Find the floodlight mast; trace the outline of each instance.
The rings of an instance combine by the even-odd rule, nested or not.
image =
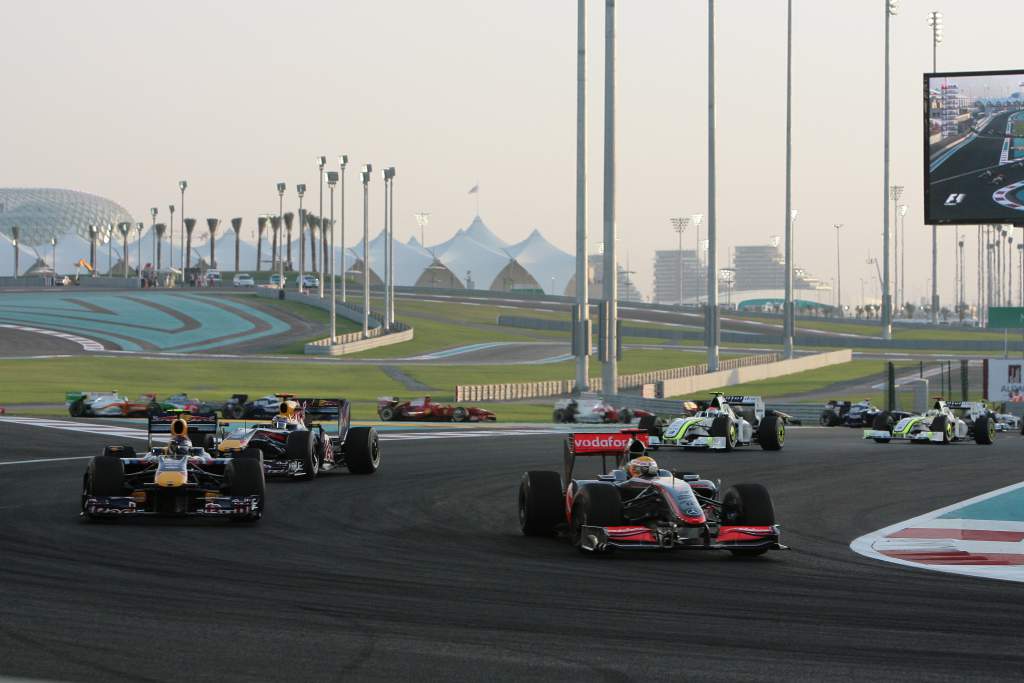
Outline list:
[[[931,322],[935,325],[938,321],[938,314],[939,302],[937,282],[937,226],[932,224],[932,281],[931,304]],[[932,30],[933,73],[937,72],[937,49],[943,38],[943,27],[942,12],[933,11],[928,14],[928,24]]]

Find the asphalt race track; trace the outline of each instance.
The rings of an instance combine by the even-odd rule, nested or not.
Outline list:
[[[780,455],[747,448],[733,453],[662,456],[663,463],[733,482],[762,481],[772,491],[789,550],[746,561],[715,553],[584,556],[557,539],[526,539],[518,533],[514,493],[524,469],[558,469],[562,454],[556,435],[382,441],[383,469],[369,478],[333,473],[315,481],[271,482],[267,516],[257,526],[169,521],[86,523],[77,518],[83,460],[5,464],[99,452],[104,437],[0,422],[0,675],[61,680],[212,680],[513,679],[569,680],[698,679],[1019,679],[1024,662],[1020,640],[1024,585],[903,568],[857,556],[847,546],[853,538],[897,521],[1024,479],[1020,435],[1000,435],[994,447],[879,445],[861,441],[857,430],[813,428],[794,430]]]

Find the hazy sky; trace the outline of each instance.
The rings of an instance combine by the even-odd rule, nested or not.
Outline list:
[[[576,3],[572,0],[431,0],[266,2],[262,1],[36,0],[5,3],[2,12],[3,105],[0,109],[0,186],[63,186],[103,195],[123,204],[140,220],[148,220],[148,207],[178,204],[177,180],[188,178],[187,213],[198,218],[244,216],[246,234],[260,212],[277,211],[276,181],[288,182],[286,209],[296,209],[295,183],[308,184],[307,207],[316,203],[314,156],[348,153],[352,164],[396,165],[396,232],[403,241],[416,231],[415,211],[432,212],[427,243],[438,242],[472,221],[476,200],[466,192],[479,180],[482,218],[505,240],[518,241],[536,227],[564,250],[574,251],[575,95]],[[794,206],[798,209],[796,262],[826,280],[835,274],[835,223],[842,223],[844,301],[860,296],[860,280],[875,277],[864,259],[881,252],[883,0],[794,0]],[[622,262],[628,257],[642,291],[651,292],[653,247],[675,248],[669,217],[706,211],[706,2],[699,0],[618,0],[618,222]],[[722,0],[718,1],[719,266],[727,264],[726,248],[760,242],[783,232],[785,12],[784,0]],[[927,11],[943,11],[946,28],[939,54],[939,70],[1023,68],[1019,43],[1005,34],[1006,23],[1020,16],[1019,1],[992,0],[981,3],[904,0],[894,23],[894,181],[907,186],[908,295],[925,296],[930,274],[930,232],[921,226],[921,74],[932,66]],[[600,240],[603,1],[590,2],[589,86],[590,222],[593,245]],[[946,304],[953,298],[953,227],[941,229],[940,292]],[[348,226],[361,225],[357,173],[349,173]],[[371,188],[371,231],[380,230],[382,183],[376,173]]]

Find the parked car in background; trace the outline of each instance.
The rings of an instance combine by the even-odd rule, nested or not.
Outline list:
[[[270,285],[280,287],[282,282],[282,276],[278,273],[274,273],[270,275],[269,282]]]
[[[255,282],[252,276],[247,273],[238,273],[233,278],[232,283],[234,287],[255,287]]]
[[[222,278],[221,273],[217,270],[208,270],[206,273],[206,281],[208,286],[220,286],[222,282]]]
[[[307,288],[319,288],[320,284],[319,278],[313,275],[307,274],[301,277],[302,287]],[[298,285],[300,281],[300,277],[296,275],[296,284]]]

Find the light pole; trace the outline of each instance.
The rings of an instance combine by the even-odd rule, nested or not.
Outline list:
[[[794,232],[798,213],[797,209],[790,209],[787,215],[785,246],[786,251],[784,279],[784,305],[783,309],[784,317],[784,338],[783,342],[785,358],[794,358],[795,318],[793,250],[795,237]],[[787,200],[787,206],[791,205]]]
[[[888,326],[889,333],[887,337],[883,329],[883,339],[892,339],[892,317],[895,307],[892,301],[889,272],[890,264],[890,249],[889,224],[887,219],[884,227],[883,252],[884,261],[883,268],[884,277],[883,296],[883,328]],[[893,202],[893,227],[898,230],[898,203],[904,191],[904,186],[894,185],[890,189],[889,195]],[[895,265],[895,258],[892,263]]]
[[[617,277],[615,207],[615,170],[616,166],[615,115],[615,0],[605,0],[604,116],[603,203],[603,235],[604,239],[603,272],[604,337],[605,341],[602,374],[602,390],[611,395],[617,392]]]
[[[964,297],[965,262],[964,257],[964,252],[965,240],[958,237],[957,242],[958,252],[957,259],[959,275],[957,279],[956,288],[956,298],[957,303],[959,320],[963,321],[965,304]]]
[[[283,220],[283,196],[287,185],[283,182],[277,182],[276,187],[279,197],[279,203],[278,226],[275,236],[276,240],[279,234],[283,238],[282,222]],[[285,299],[284,261],[282,248],[278,247],[278,251],[280,284],[278,299]]]
[[[1020,287],[1018,292],[1019,298],[1019,303],[1024,307],[1024,243],[1016,245],[1019,253]]]
[[[319,293],[321,299],[325,297],[324,282],[327,271],[327,238],[323,228],[323,195],[324,171],[327,161],[325,156],[317,156],[316,161],[318,170],[319,182],[319,211],[318,218],[321,225],[321,235],[320,240],[321,244],[320,281]]]
[[[841,272],[840,249],[840,230],[844,225],[837,223],[832,225],[836,232],[836,306],[839,317],[844,317],[844,313],[841,298]]]
[[[671,224],[678,235],[678,276],[679,280],[678,295],[678,303],[681,308],[683,306],[684,294],[683,274],[684,270],[683,265],[683,251],[682,246],[683,234],[690,221],[690,217],[675,217],[670,219]]]
[[[340,236],[340,265],[342,272],[341,288],[342,292],[342,302],[347,303],[346,264],[346,246],[345,223],[346,212],[345,205],[345,172],[348,162],[348,154],[341,154],[339,158],[341,192],[340,199],[340,209],[341,213],[340,224],[341,231]],[[332,226],[332,235],[333,233],[333,224]]]
[[[785,201],[784,294],[784,353],[786,358],[794,358],[793,303],[793,223],[795,219],[795,212],[792,208],[792,0],[787,0],[786,102],[786,121],[785,125],[786,153],[785,188]]]
[[[576,208],[576,286],[577,328],[575,332],[577,343],[574,353],[576,357],[576,393],[589,391],[590,321],[589,292],[589,270],[587,246],[588,230],[586,162],[587,153],[586,136],[586,0],[578,0],[577,15],[576,132],[576,185],[575,190]],[[426,248],[423,231],[430,214],[418,213],[416,217],[421,230],[421,247]]]
[[[365,164],[362,169],[360,176],[363,187],[363,300],[363,338],[369,338],[369,314],[370,302],[369,269],[368,224],[368,212],[369,208],[368,193],[368,187],[372,170],[372,164]]]
[[[334,249],[334,193],[335,187],[338,181],[339,174],[335,171],[326,171],[324,175],[330,191],[330,221],[329,225],[331,226],[330,247],[332,256],[331,277],[331,305],[330,309],[331,313],[330,335],[332,344],[335,344],[337,336],[336,331],[336,279],[334,271],[334,261],[333,257]]]
[[[1007,279],[1007,306],[1013,306],[1013,295],[1014,291],[1013,284],[1013,265],[1012,261],[1013,247],[1013,236],[1008,234],[1007,241],[1006,263]]]
[[[885,19],[884,58],[884,114],[883,137],[883,262],[884,279],[882,289],[882,337],[889,341],[892,337],[892,307],[890,291],[890,242],[888,208],[890,165],[890,31],[891,17],[897,13],[899,0],[883,0]],[[893,201],[899,201],[896,196]]]
[[[381,176],[384,182],[384,266],[384,328],[385,332],[389,331],[392,323],[391,316],[392,305],[390,284],[392,275],[391,250],[390,251],[391,229],[389,218],[390,196],[394,174],[394,167],[387,167],[381,170]]]
[[[131,227],[131,223],[125,222],[118,223],[118,229],[122,235],[122,249],[123,275],[124,279],[127,279],[129,274],[128,253],[128,236],[130,233]]]
[[[298,292],[301,296],[305,293],[304,282],[305,256],[305,228],[306,224],[305,215],[303,207],[303,200],[306,189],[306,184],[297,184],[296,189],[299,201],[299,235],[300,239],[299,250],[299,273]]]
[[[937,281],[937,226],[932,225],[932,290],[931,295],[932,323],[936,323],[939,304]],[[937,71],[937,48],[943,37],[943,27],[942,12],[933,11],[928,14],[927,24],[932,28],[933,66],[933,73]],[[959,300],[957,304],[959,310]]]
[[[185,230],[184,226],[185,216],[185,191],[188,186],[187,180],[180,180],[179,185],[181,193],[181,216],[183,223],[183,228],[181,231],[181,254],[182,258],[179,262],[179,266],[184,268],[186,263],[185,244]],[[171,264],[170,266],[173,270],[173,225],[170,238],[171,244]]]
[[[151,226],[151,233],[153,236],[154,241],[153,245],[154,249],[153,258],[154,264],[156,260],[156,233],[155,228],[158,211],[158,207],[154,207],[150,209],[151,219],[152,217]],[[139,264],[141,270],[141,256],[140,258]],[[173,221],[173,214],[172,219]]]
[[[718,298],[717,269],[716,198],[716,148],[715,127],[716,111],[715,88],[715,29],[714,0],[708,0],[708,179],[707,183],[708,199],[708,240],[707,271],[707,365],[709,371],[718,371]]]
[[[697,271],[698,275],[697,282],[697,291],[695,296],[695,300],[699,307],[701,299],[699,290],[700,286],[699,274],[701,267],[701,252],[702,252],[700,236],[700,227],[703,221],[704,214],[698,213],[691,215],[691,222],[695,227],[696,233],[695,256]]]
[[[56,284],[57,268],[56,253],[56,249],[57,239],[55,238],[51,238],[52,254],[52,262],[53,266],[52,268],[54,276],[54,284]]]
[[[172,263],[170,265],[171,268],[173,268],[173,231],[174,221],[175,205],[172,204],[168,206],[170,216],[169,227],[170,231],[169,236],[169,242],[171,246],[171,251],[170,249]]]
[[[905,265],[906,248],[905,241],[905,217],[908,212],[909,208],[907,204],[901,204],[898,208],[899,223],[897,227],[899,238],[899,260],[897,284],[898,299],[896,303],[901,309],[906,302],[905,283],[906,274]],[[933,278],[936,276],[933,268]]]
[[[387,287],[390,294],[389,299],[390,302],[388,318],[392,326],[395,321],[395,299],[394,284],[395,276],[394,253],[393,249],[394,243],[394,225],[393,221],[394,199],[394,189],[396,170],[393,166],[389,167],[390,177],[390,190],[388,194],[388,235],[387,248],[389,264],[389,273]],[[387,330],[390,331],[390,325]]]

